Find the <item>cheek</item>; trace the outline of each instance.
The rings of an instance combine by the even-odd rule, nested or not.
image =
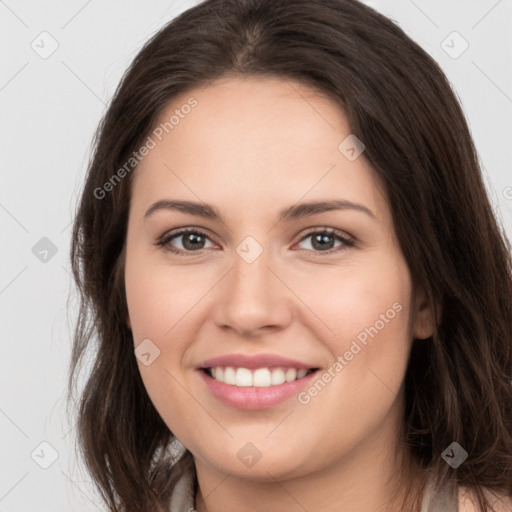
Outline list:
[[[175,434],[186,439],[187,426],[194,423],[201,411],[196,409],[195,404],[185,390],[181,368],[183,357],[190,342],[186,332],[188,317],[201,295],[205,293],[200,286],[191,286],[190,277],[178,271],[171,272],[169,268],[158,264],[147,265],[148,257],[134,251],[127,256],[125,268],[125,287],[134,345],[135,348],[150,340],[151,361],[146,366],[139,358],[137,362],[144,385],[151,400],[157,410]],[[179,416],[173,413],[179,410]]]
[[[374,432],[382,431],[395,432],[400,415],[400,391],[406,371],[412,333],[410,322],[410,285],[407,268],[400,266],[387,268],[383,279],[379,272],[370,270],[364,273],[349,272],[341,279],[337,279],[338,286],[328,288],[327,300],[318,293],[309,297],[317,302],[309,303],[319,317],[323,317],[336,334],[327,334],[321,340],[331,353],[333,363],[299,397],[303,413],[303,431],[318,429],[317,418],[332,431],[332,439],[322,442],[319,449],[324,451],[325,460],[335,456],[340,450],[357,445]]]
[[[409,271],[404,261],[392,254],[379,257],[373,265],[356,266],[339,270],[334,278],[316,280],[317,285],[324,285],[324,295],[317,291],[309,295],[309,304],[333,331],[321,340],[328,347],[333,359],[329,375],[325,375],[326,385],[318,382],[315,389],[306,390],[302,403],[308,402],[314,417],[329,417],[336,425],[343,425],[349,430],[378,423],[387,413],[398,396],[405,375],[412,338],[411,311],[411,283]],[[359,420],[352,425],[346,419],[355,417]],[[354,429],[353,436],[359,435]]]
[[[146,338],[154,339],[157,344],[161,344],[164,340],[174,336],[174,332],[179,328],[181,323],[194,308],[200,298],[207,290],[205,282],[198,274],[197,270],[193,273],[190,268],[178,267],[171,269],[167,265],[156,262],[147,264],[152,258],[134,253],[127,256],[125,275],[125,282],[128,310],[135,344]]]
[[[375,391],[382,391],[391,398],[398,392],[405,374],[412,339],[411,308],[411,280],[407,264],[392,251],[388,254],[381,253],[370,263],[358,263],[347,267],[334,268],[331,273],[319,272],[315,275],[314,286],[305,279],[295,281],[297,295],[306,298],[307,305],[314,315],[308,325],[309,329],[322,334],[321,341],[328,349],[334,363],[341,355],[343,369],[338,364],[335,374],[333,390],[337,389],[331,398],[335,401],[342,400],[350,401],[349,397],[359,400],[371,400],[380,395]],[[301,320],[306,323],[307,314]]]
[[[339,264],[301,273],[294,269],[281,271],[283,281],[289,284],[296,296],[302,299],[304,305],[296,304],[303,312],[300,319],[310,330],[322,335],[322,341],[329,347],[332,354],[340,354],[349,349],[352,340],[358,337],[362,344],[372,339],[390,338],[396,340],[395,345],[403,346],[409,338],[410,324],[411,281],[409,271],[404,261],[392,252],[379,251],[379,254],[372,255],[363,261],[352,258],[348,264]]]

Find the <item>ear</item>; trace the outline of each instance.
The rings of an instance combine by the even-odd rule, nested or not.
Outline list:
[[[131,324],[130,320],[129,315],[127,315],[126,322],[128,329],[131,330]]]
[[[435,324],[434,308],[437,313],[437,318],[440,318],[440,310],[436,306],[432,305],[423,289],[417,289],[415,292],[414,305],[413,328],[413,339],[425,339],[433,335]]]

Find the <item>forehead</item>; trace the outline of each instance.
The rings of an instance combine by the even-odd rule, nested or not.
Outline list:
[[[382,200],[375,174],[363,156],[351,162],[340,149],[340,143],[352,134],[342,109],[335,102],[304,84],[275,78],[248,77],[217,80],[205,87],[193,89],[175,97],[162,113],[150,135],[155,145],[142,160],[135,173],[132,202],[136,209],[165,196],[202,200],[222,206],[227,200],[245,205],[246,210],[258,212],[261,205],[276,204],[276,210],[285,203],[295,203],[306,195],[308,200],[332,198],[342,198],[365,203],[374,210],[382,207]]]

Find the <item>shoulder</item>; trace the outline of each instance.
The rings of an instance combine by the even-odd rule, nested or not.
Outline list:
[[[460,487],[458,491],[458,512],[481,512],[478,506],[478,502],[474,491],[466,487]],[[496,512],[512,512],[512,496],[497,493],[489,489],[485,488],[484,493],[488,498],[490,503],[494,508]]]

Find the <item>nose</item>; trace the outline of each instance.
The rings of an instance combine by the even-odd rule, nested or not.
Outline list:
[[[256,337],[261,333],[268,334],[269,331],[278,331],[285,328],[290,322],[292,317],[292,299],[293,295],[280,278],[277,272],[271,268],[269,259],[265,251],[254,261],[250,263],[235,254],[233,266],[221,283],[218,292],[214,315],[214,320],[217,326],[224,330],[233,330],[239,335],[246,337]]]

